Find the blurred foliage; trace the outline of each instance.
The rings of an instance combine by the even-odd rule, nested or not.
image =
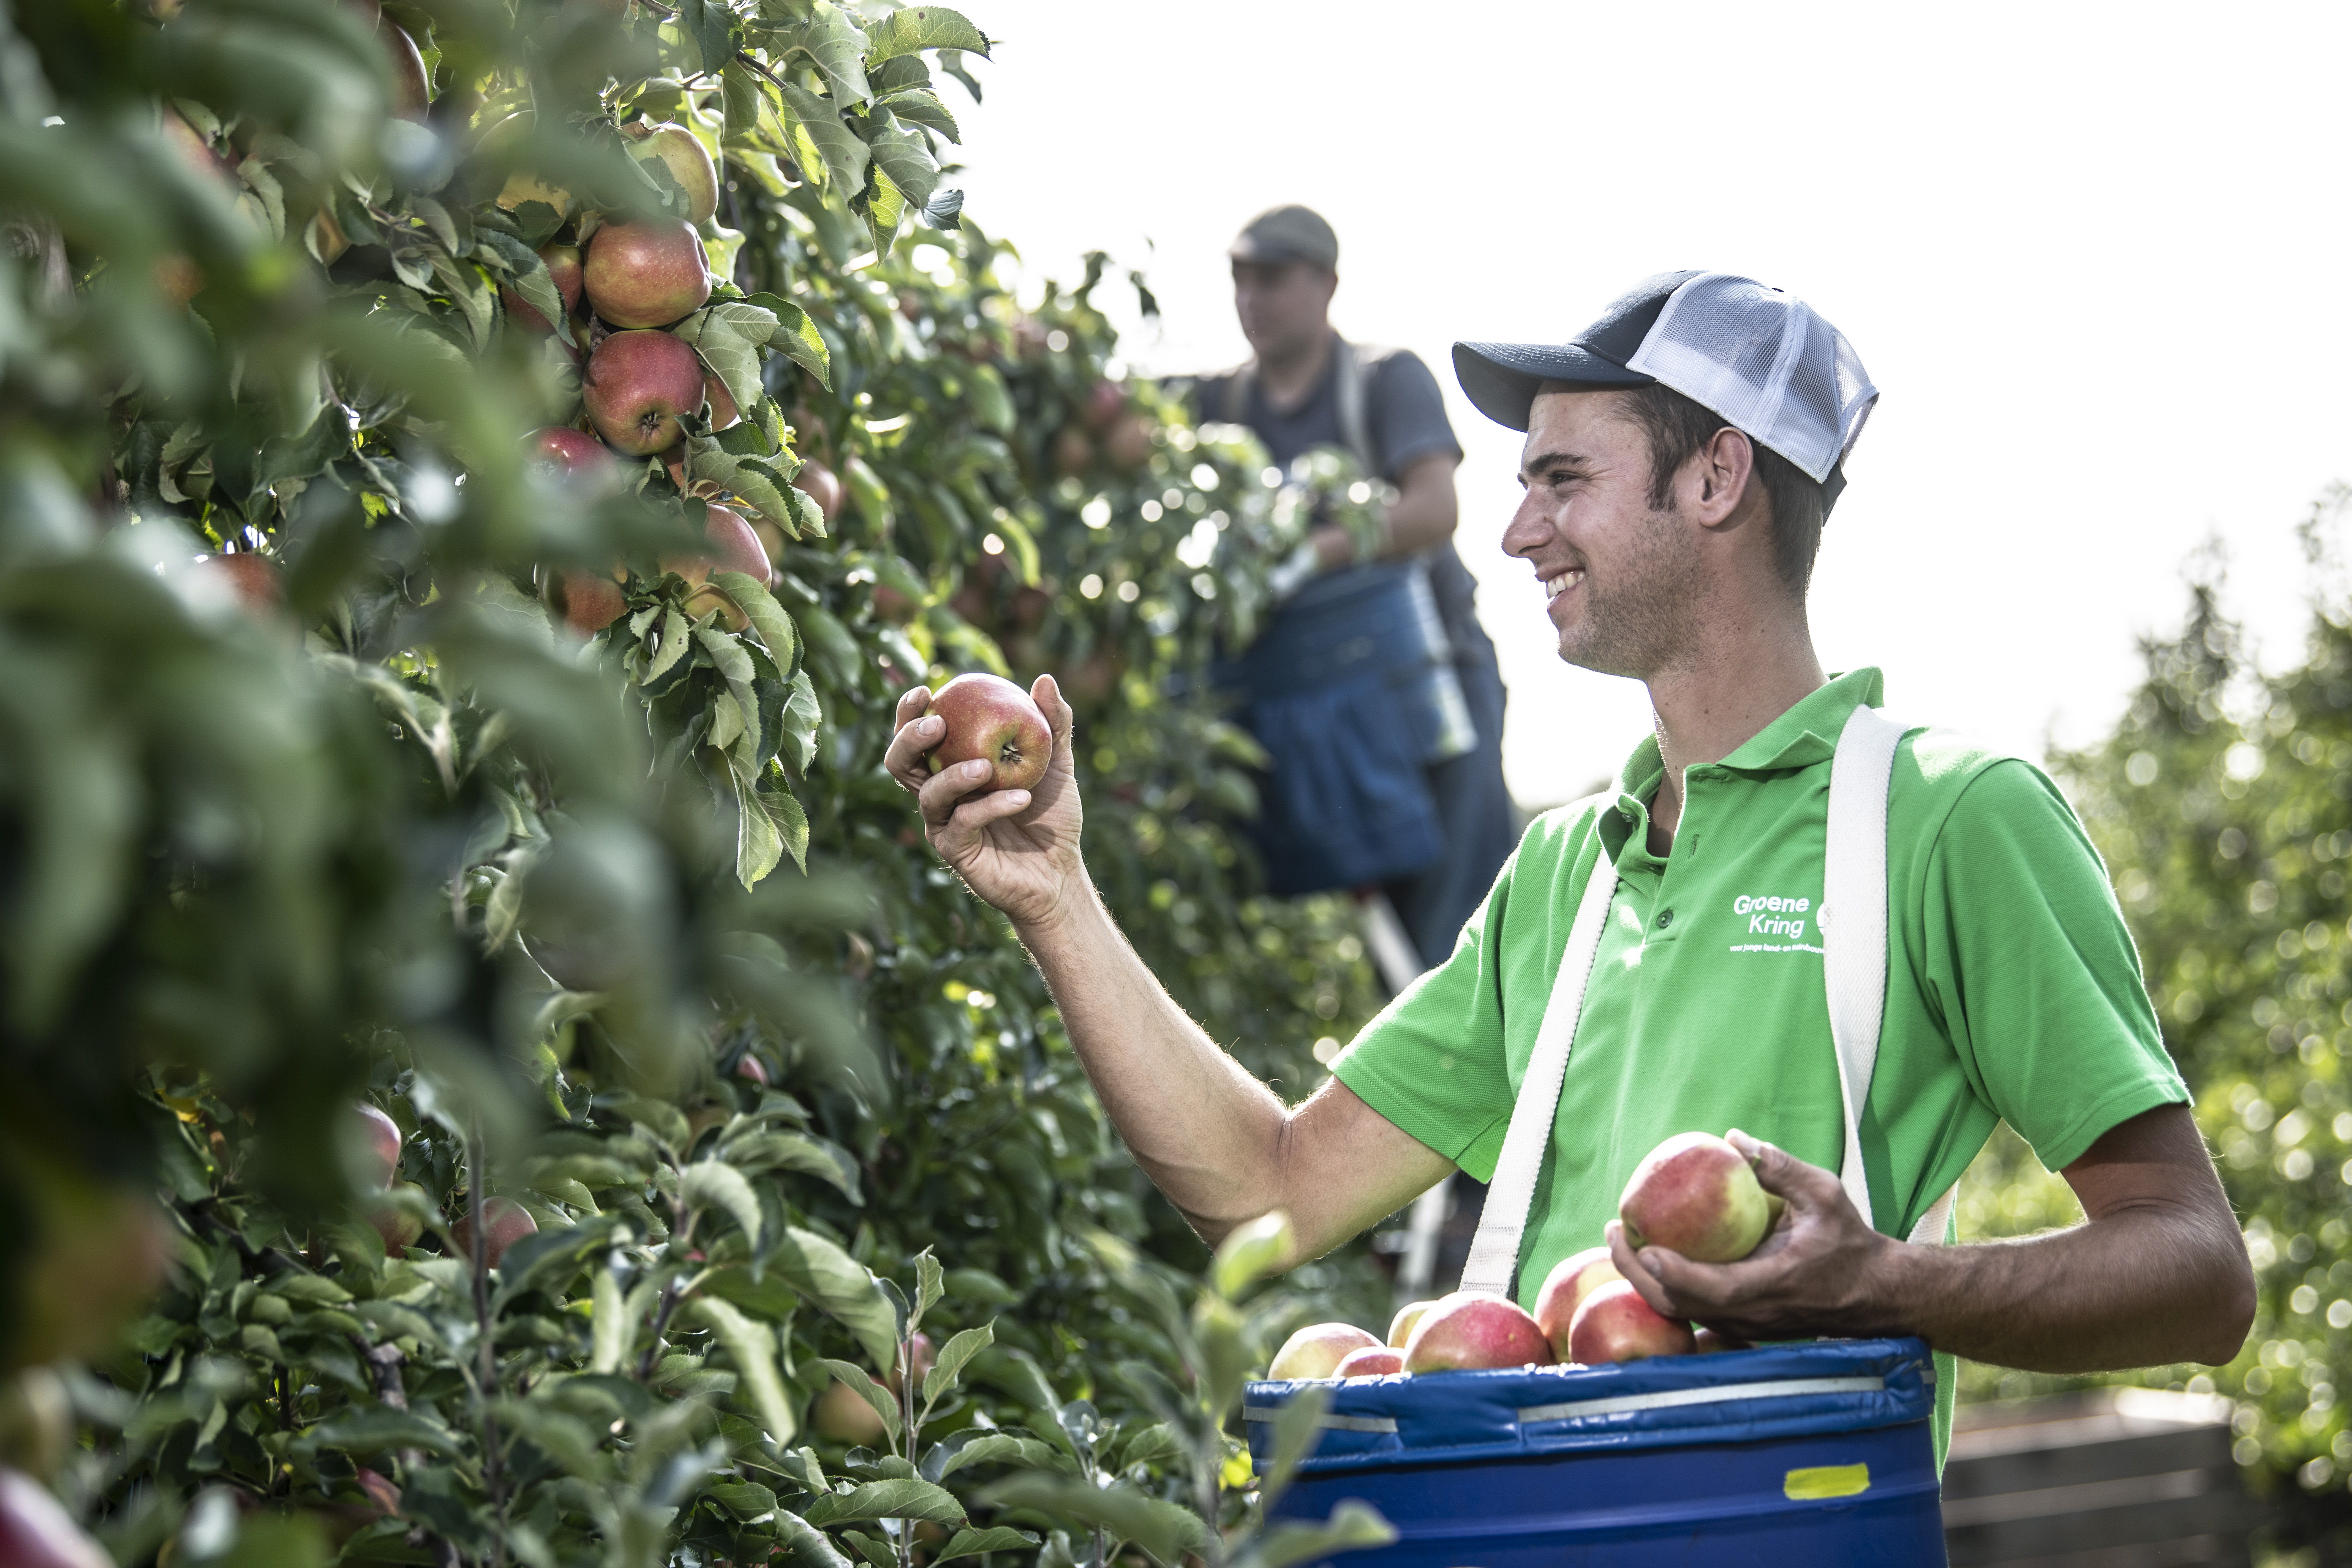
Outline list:
[[[879,762],[897,692],[971,667],[1057,674],[1077,708],[1091,857],[1117,917],[1186,1006],[1294,1098],[1319,1080],[1314,1042],[1351,1033],[1378,1002],[1346,902],[1265,900],[1234,821],[1253,806],[1250,743],[1176,678],[1250,633],[1306,523],[1253,446],[1115,378],[1099,258],[1076,285],[1014,296],[1011,251],[966,221],[944,177],[984,38],[956,12],[799,0],[63,0],[0,9],[0,1159],[24,1219],[0,1235],[0,1461],[39,1473],[121,1563],[394,1562],[935,1563],[971,1554],[1096,1564],[1137,1538],[1055,1500],[984,1501],[1007,1469],[1098,1475],[1244,1533],[1251,1500],[1222,1408],[1198,1415],[1214,1452],[1155,1437],[1194,1349],[1160,1310],[1209,1260],[1118,1149],[1018,944],[936,864]],[[677,327],[743,413],[603,491],[570,487],[525,458],[530,429],[580,422],[577,359],[605,330],[563,310],[543,251],[615,218],[677,217],[688,194],[623,134],[640,117],[685,126],[723,169],[718,212],[698,227],[717,286]],[[1304,1316],[1385,1317],[1387,1289],[1359,1248],[1294,1273],[1219,1353],[1258,1354]],[[768,530],[772,579],[680,573],[716,500]],[[557,577],[619,566],[626,613],[585,641],[543,606]],[[827,1436],[811,1410],[845,1389],[899,1437]],[[403,1140],[387,1192],[352,1102],[387,1110]]]
[[[2147,676],[2114,735],[2054,762],[2108,866],[2137,942],[2168,1044],[2196,1097],[2195,1111],[2242,1223],[2261,1295],[2258,1314],[2243,1352],[2226,1368],[2166,1367],[2115,1379],[2063,1380],[1969,1366],[1963,1373],[1966,1396],[2013,1396],[2107,1380],[2223,1394],[2237,1401],[2237,1458],[2283,1505],[2289,1536],[2352,1547],[2352,1426],[2338,1391],[2352,1363],[2352,582],[2336,553],[2350,497],[2339,491],[2321,501],[2302,529],[2315,588],[2301,662],[2273,675],[2255,667],[2241,628],[2222,616],[2219,562],[2203,560],[2192,575],[2189,611],[2179,634],[2145,644]],[[2081,1219],[2070,1191],[2004,1129],[1963,1185],[1964,1237],[2031,1234]]]

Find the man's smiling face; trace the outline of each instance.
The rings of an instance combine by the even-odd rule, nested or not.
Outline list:
[[[1661,667],[1682,645],[1681,626],[1692,612],[1699,561],[1677,510],[1652,509],[1649,443],[1642,428],[1621,412],[1621,395],[1605,391],[1546,391],[1534,400],[1519,476],[1526,493],[1503,538],[1505,552],[1528,562],[1544,585],[1562,660],[1598,672],[1643,679]]]

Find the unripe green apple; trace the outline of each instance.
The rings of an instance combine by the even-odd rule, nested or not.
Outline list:
[[[869,1446],[886,1437],[887,1429],[881,1416],[863,1396],[845,1384],[835,1380],[817,1397],[812,1411],[812,1426],[818,1435],[833,1442],[852,1446]]]
[[[677,321],[707,303],[712,286],[707,255],[692,226],[682,220],[636,223],[609,223],[597,229],[588,245],[584,273],[584,292],[598,316],[615,328],[659,328]]]

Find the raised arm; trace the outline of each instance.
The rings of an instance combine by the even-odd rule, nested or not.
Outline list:
[[[2114,1126],[2063,1173],[2084,1206],[2085,1224],[2031,1239],[1946,1247],[1897,1242],[1865,1226],[1833,1174],[1734,1132],[1765,1187],[1789,1203],[1782,1223],[1748,1260],[1728,1265],[1699,1265],[1657,1247],[1631,1250],[1615,1221],[1607,1229],[1617,1266],[1655,1309],[1757,1342],[1819,1334],[1918,1333],[1936,1348],[1990,1364],[2063,1374],[2184,1363],[2225,1363],[2240,1350],[2255,1311],[2254,1282],[2236,1222],[2188,1108],[2158,1107]]]
[[[1452,1171],[1451,1163],[1396,1128],[1335,1079],[1293,1110],[1214,1044],[1166,993],[1118,929],[1087,873],[1080,852],[1081,809],[1071,759],[1072,715],[1050,677],[1039,677],[1031,692],[1054,731],[1054,755],[1038,790],[972,795],[991,771],[984,761],[929,774],[925,754],[943,731],[922,687],[902,696],[886,766],[919,799],[928,838],[974,894],[1006,914],[1043,973],[1087,1074],[1137,1163],[1212,1246],[1234,1226],[1276,1207],[1290,1213],[1302,1258],[1320,1254],[1381,1219]]]

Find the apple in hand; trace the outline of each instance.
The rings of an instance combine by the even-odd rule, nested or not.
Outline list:
[[[584,269],[584,291],[597,315],[616,328],[666,327],[700,308],[709,299],[713,282],[701,240],[684,220],[658,220],[650,222],[608,224],[599,228],[589,242]]]
[[[681,437],[680,416],[698,410],[703,403],[703,365],[691,345],[666,332],[648,331],[617,331],[603,340],[589,359],[582,386],[584,406],[600,437],[615,450],[629,457],[648,457],[676,444]]]
[[[1771,1210],[1747,1159],[1726,1140],[1704,1132],[1676,1134],[1660,1144],[1639,1164],[1621,1196],[1620,1215],[1631,1247],[1659,1246],[1698,1262],[1727,1263],[1747,1258],[1764,1238],[1772,1223]]]
[[[494,1196],[482,1204],[484,1256],[486,1267],[497,1268],[505,1253],[517,1242],[537,1232],[538,1226],[530,1214],[512,1199]],[[470,1209],[452,1226],[452,1236],[461,1257],[470,1260],[475,1242]]]
[[[1360,1349],[1350,1352],[1340,1361],[1331,1374],[1335,1378],[1347,1380],[1400,1373],[1405,1371],[1402,1351],[1392,1346],[1381,1345]]]
[[[1391,1347],[1401,1350],[1407,1342],[1412,1330],[1428,1310],[1435,1304],[1434,1300],[1425,1300],[1410,1303],[1399,1310],[1392,1319],[1389,1330],[1386,1342]]]
[[[1419,1319],[1403,1351],[1403,1370],[1410,1373],[1549,1364],[1555,1360],[1552,1347],[1534,1318],[1507,1299],[1470,1292],[1458,1292],[1440,1299]]]
[[[982,759],[994,764],[986,790],[1033,789],[1044,777],[1052,754],[1053,739],[1049,724],[1027,691],[1014,683],[992,674],[975,672],[954,677],[931,696],[930,711],[944,720],[943,736],[929,755],[932,773],[962,763]],[[1376,1344],[1380,1342],[1364,1333],[1364,1342]]]
[[[1605,1364],[1654,1356],[1694,1353],[1696,1345],[1689,1325],[1664,1318],[1653,1310],[1630,1282],[1620,1280],[1600,1286],[1587,1297],[1574,1317],[1569,1334],[1570,1360],[1583,1365]]]
[[[1302,1327],[1288,1338],[1272,1360],[1266,1374],[1270,1380],[1324,1379],[1333,1377],[1341,1363],[1357,1351],[1381,1348],[1378,1341],[1366,1331],[1347,1323],[1328,1322]]]
[[[1548,1275],[1538,1293],[1533,1315],[1562,1360],[1573,1359],[1568,1353],[1569,1332],[1576,1311],[1585,1298],[1600,1286],[1623,1279],[1612,1260],[1608,1247],[1591,1247],[1560,1261]]]

